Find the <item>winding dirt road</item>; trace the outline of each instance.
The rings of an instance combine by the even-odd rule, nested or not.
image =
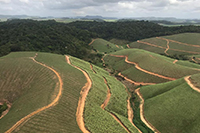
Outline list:
[[[185,45],[195,47],[199,47],[200,49],[200,45],[196,45],[185,43],[184,43],[177,41],[173,40],[160,37],[159,36],[160,39],[167,40],[171,42],[175,42],[176,43]]]
[[[63,87],[63,82],[58,72],[52,68],[35,60],[35,59],[37,55],[37,53],[34,57],[30,57],[34,62],[43,66],[49,69],[54,72],[57,77],[59,81],[59,91],[56,97],[53,101],[54,102],[52,102],[48,105],[41,108],[35,111],[24,117],[20,120],[8,130],[7,129],[6,133],[11,133],[13,131],[20,125],[24,122],[25,122],[31,117],[51,107],[55,106],[58,102],[62,94],[62,89],[63,91],[62,85]]]
[[[174,65],[177,61],[178,63],[178,60],[174,60],[173,63]]]
[[[187,83],[191,88],[199,93],[200,93],[200,88],[198,88],[192,84],[191,80],[190,82],[190,77],[192,76],[188,76],[184,77],[184,78]]]
[[[127,47],[130,49],[129,43],[128,45],[127,43]]]
[[[142,133],[139,128],[138,129],[136,125],[135,127],[135,125],[132,120],[133,120],[134,116],[132,107],[131,106],[130,100],[131,96],[130,92],[128,90],[124,84],[124,88],[125,87],[128,94],[127,104],[128,118],[128,119],[133,126],[137,129],[139,133]]]
[[[111,95],[110,87],[109,86],[105,77],[103,77],[104,81],[105,85],[106,83],[107,89],[107,94],[106,98],[104,102],[101,106],[102,109],[104,110],[108,103],[110,99]]]
[[[169,50],[169,40],[164,38],[158,37],[155,38],[167,41],[167,45],[166,43],[167,47],[166,50],[163,52],[167,55],[170,55],[166,52]]]
[[[144,124],[148,127],[153,131],[156,133],[160,133],[152,124],[145,119],[144,112],[144,100],[140,92],[140,88],[139,88],[135,90],[135,92],[139,97],[141,99],[140,106],[140,117]]]
[[[93,40],[87,45],[91,45],[96,39],[99,39],[97,38],[95,39],[91,39]]]
[[[153,85],[157,83],[148,83],[140,82],[136,82],[126,77],[120,73],[118,73],[118,76],[120,76],[129,82],[134,84],[135,85]]]
[[[87,80],[87,82],[83,88],[82,89],[80,93],[80,95],[77,109],[76,116],[77,123],[79,127],[83,133],[89,133],[89,132],[85,127],[83,115],[84,111],[85,103],[86,98],[92,85],[92,82],[89,76],[85,71],[80,68],[76,66],[71,64],[69,57],[69,56],[66,55],[66,57],[67,63],[81,71],[83,73]]]
[[[152,75],[165,79],[170,80],[177,80],[174,78],[168,77],[154,73],[146,70],[140,67],[137,63],[129,61],[128,60],[128,56],[122,55],[114,55],[110,54],[110,56],[118,57],[122,57],[126,59],[125,60],[126,63],[135,65],[135,68],[141,71],[149,74]]]
[[[117,48],[120,48],[118,47],[120,46],[116,45]]]
[[[136,42],[144,44],[155,47],[163,49],[167,49],[164,47],[160,46],[146,42],[137,40],[139,41]],[[170,50],[182,52],[194,54],[200,54],[200,52],[188,51],[184,50],[174,49],[170,48]]]

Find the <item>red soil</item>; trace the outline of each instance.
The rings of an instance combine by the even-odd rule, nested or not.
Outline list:
[[[85,105],[85,101],[90,89],[92,85],[92,82],[89,76],[85,71],[80,68],[76,66],[71,64],[69,57],[70,56],[66,56],[67,63],[81,71],[83,73],[87,80],[87,82],[83,88],[82,89],[80,93],[81,97],[80,95],[77,109],[76,116],[77,123],[79,127],[83,133],[89,133],[89,132],[85,127],[83,115]]]
[[[160,133],[151,123],[147,121],[144,115],[144,100],[140,92],[140,88],[139,87],[136,91],[135,89],[135,92],[139,97],[141,99],[140,106],[140,117],[143,122],[143,124],[144,122],[146,126],[150,128],[150,129],[156,133]]]

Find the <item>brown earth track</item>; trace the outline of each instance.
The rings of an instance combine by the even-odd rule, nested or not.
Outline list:
[[[10,109],[12,104],[8,101],[4,99],[2,100],[5,101],[1,103],[0,104],[1,105],[5,104],[3,103],[5,102],[6,103],[8,108],[4,111],[3,110],[1,117],[0,115],[0,119],[1,119],[8,113]]]
[[[190,82],[190,77],[192,76],[188,76],[184,77],[184,78],[187,83],[191,88],[199,93],[200,93],[200,88],[198,88],[192,84],[191,80]]]
[[[177,80],[174,78],[168,77],[161,75],[151,72],[148,71],[140,67],[137,63],[129,61],[128,60],[128,56],[122,55],[114,55],[110,54],[110,56],[118,57],[122,57],[126,59],[125,60],[126,63],[135,65],[135,68],[139,70],[149,74],[152,75],[165,79],[170,80]]]
[[[87,45],[91,45],[96,39],[99,39],[97,38],[95,39],[91,39],[93,40]]]
[[[151,123],[147,121],[144,115],[144,100],[140,92],[140,88],[139,88],[135,90],[135,92],[139,97],[141,99],[140,106],[140,117],[143,123],[153,131],[156,133],[160,133]]]
[[[103,63],[103,66],[105,66],[105,64],[104,57],[108,54],[104,54],[104,55],[101,59]]]
[[[144,44],[155,47],[163,49],[167,49],[164,47],[160,46],[146,42],[137,40],[139,41],[136,42]],[[175,49],[170,48],[170,50],[182,52],[194,54],[200,54],[200,52],[188,51],[183,50]]]
[[[106,78],[102,76],[104,80],[105,85],[106,83],[107,88],[108,92],[107,90],[107,95],[105,100],[104,101],[104,102],[101,106],[102,109],[105,110],[105,108],[107,105],[110,99],[111,95],[111,90],[107,82],[107,79]],[[131,133],[130,131],[121,121],[114,113],[107,111],[122,127],[128,132]],[[89,65],[92,67],[90,67],[92,70],[94,72],[92,64]]]
[[[177,41],[173,40],[160,37],[158,37],[164,40],[167,40],[171,42],[175,42],[176,43],[185,45],[195,47],[199,47],[200,49],[200,45],[196,45],[185,43],[184,43]]]
[[[90,67],[92,71],[96,74],[96,72],[93,68],[93,66],[94,65],[90,64]]]
[[[111,95],[110,87],[109,86],[107,82],[107,79],[104,77],[103,77],[105,85],[106,83],[107,88],[108,92],[107,90],[107,95],[105,100],[103,104],[101,106],[102,109],[104,110],[108,103],[110,99]]]
[[[130,49],[129,43],[128,45],[127,43],[127,47]]]
[[[53,101],[54,102],[52,102],[48,105],[41,108],[33,112],[19,120],[19,121],[8,130],[7,129],[6,133],[11,133],[13,131],[20,125],[24,122],[25,122],[31,117],[47,109],[56,105],[57,105],[58,102],[62,94],[62,89],[63,91],[62,85],[63,87],[63,83],[62,79],[57,71],[50,67],[35,60],[35,59],[37,55],[37,53],[34,57],[30,57],[34,62],[43,66],[49,69],[55,73],[59,81],[59,91],[56,97]]]
[[[138,86],[139,85],[153,85],[157,83],[148,83],[140,82],[136,82],[126,77],[120,73],[118,73],[118,77],[119,76],[123,78],[128,81],[128,82],[133,83],[133,84]]]
[[[118,47],[120,46],[116,45],[117,48],[120,48]]]
[[[82,89],[80,93],[81,97],[80,95],[79,99],[76,115],[76,120],[79,127],[83,133],[89,133],[89,132],[85,127],[83,115],[84,111],[85,103],[86,98],[92,85],[92,82],[89,76],[85,71],[80,68],[76,66],[71,64],[69,57],[69,56],[66,55],[65,58],[66,56],[67,63],[79,70],[83,73],[87,80],[87,82],[83,88]]]
[[[166,43],[167,47],[166,50],[163,52],[167,55],[170,55],[166,52],[169,50],[169,40],[164,38],[158,37],[155,38],[167,41],[167,45]]]
[[[138,128],[137,127],[133,122],[134,121],[132,121],[134,117],[133,110],[131,106],[130,100],[131,96],[130,92],[128,90],[124,84],[124,88],[125,87],[128,94],[127,104],[128,118],[128,119],[133,126],[137,129],[139,133],[142,133],[140,129]]]
[[[178,60],[174,60],[173,63],[174,65],[177,61],[178,63]]]
[[[192,61],[194,61],[195,63],[199,63],[194,59],[192,57]]]

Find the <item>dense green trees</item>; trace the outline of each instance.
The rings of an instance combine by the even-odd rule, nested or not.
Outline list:
[[[12,51],[36,51],[49,52],[61,54],[69,54],[81,58],[94,58],[95,54],[91,54],[90,51],[91,48],[88,45],[92,38],[103,38],[108,40],[113,38],[126,40],[131,41],[135,41],[141,39],[158,36],[174,34],[186,32],[200,32],[200,27],[194,26],[167,27],[164,27],[157,24],[146,21],[141,21],[107,22],[101,22],[93,21],[95,22],[85,21],[80,21],[69,23],[70,24],[59,23],[53,20],[44,21],[24,20],[9,20],[5,22],[0,22],[0,56],[5,55]]]

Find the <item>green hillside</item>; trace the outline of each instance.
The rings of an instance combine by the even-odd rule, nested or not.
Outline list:
[[[50,103],[54,99],[58,92],[58,88],[57,79],[54,73],[50,70],[34,62],[27,57],[31,57],[35,55],[35,53],[12,53],[7,56],[1,58],[0,69],[7,77],[1,77],[1,85],[5,85],[1,90],[1,94],[11,102],[12,102],[12,107],[8,114],[1,119],[0,122],[1,131],[6,131],[19,120],[26,115]],[[14,131],[21,132],[73,132],[81,132],[76,122],[76,110],[81,89],[84,85],[86,81],[84,75],[79,71],[66,63],[65,57],[60,55],[44,53],[38,53],[36,60],[45,64],[53,68],[58,71],[62,78],[63,82],[63,88],[62,95],[59,101],[56,105],[37,114],[32,117],[21,126]],[[12,99],[14,95],[16,98]],[[11,81],[12,85],[8,82]],[[16,82],[17,79],[20,82]],[[7,84],[2,84],[7,82]]]
[[[136,42],[131,43],[128,45],[132,48],[137,48],[142,49],[156,53],[168,55],[175,58],[178,56],[176,55],[185,55],[200,54],[200,47],[199,38],[200,34],[198,33],[181,33],[183,34],[178,34],[167,36],[154,37],[154,38],[143,39]],[[166,50],[168,46],[170,47],[168,48],[170,49]]]
[[[100,53],[106,53],[104,54],[108,53],[115,52],[119,50],[123,49],[123,47],[116,45],[107,41],[103,39],[95,39],[93,43],[91,45],[93,49],[94,50]]]
[[[86,62],[76,58],[72,57],[70,57],[71,60],[73,65],[77,66],[86,71],[89,75],[92,81],[92,88],[91,88],[86,100],[85,111],[84,113],[85,119],[84,119],[86,127],[89,131],[94,132],[126,132],[122,126],[111,116],[111,113],[117,116],[123,124],[127,127],[129,131],[133,132],[137,132],[137,129],[134,128],[128,120],[127,108],[127,104],[126,100],[128,95],[125,88],[124,88],[123,84],[118,81],[113,77],[108,75],[110,74],[109,73],[99,67],[93,66],[93,68],[96,73],[94,73],[90,67],[90,64]],[[101,107],[101,106],[106,98],[107,92],[108,91],[105,83],[104,82],[104,78],[106,79],[110,88],[111,94],[111,96],[107,106],[106,106],[104,111]]]
[[[197,133],[200,131],[200,127],[199,125],[200,121],[199,116],[200,115],[199,111],[200,107],[198,106],[200,97],[200,93],[194,90],[188,85],[184,79],[184,78],[178,80],[151,86],[141,87],[140,91],[143,96],[145,102],[144,103],[144,114],[147,120],[152,124],[161,132],[165,133],[169,132],[174,133],[180,132],[185,133],[191,132],[193,133]],[[192,81],[196,83],[197,86],[199,86],[199,79],[200,75],[199,74],[191,76]]]
[[[119,51],[111,54],[116,55],[123,55],[128,57],[128,61],[130,61],[135,63],[142,69],[152,73],[161,75],[162,76],[169,77],[177,79],[187,75],[198,73],[200,69],[200,66],[186,61],[178,61],[177,63],[173,63],[175,59],[173,59],[153,53],[146,51],[138,49],[127,49]],[[120,72],[125,76],[134,81],[139,82],[159,83],[168,81],[169,79],[160,77],[147,72],[136,69],[135,65],[128,63],[126,63],[122,57],[113,57],[112,55],[107,55],[104,59],[109,68],[113,69],[118,72]]]

